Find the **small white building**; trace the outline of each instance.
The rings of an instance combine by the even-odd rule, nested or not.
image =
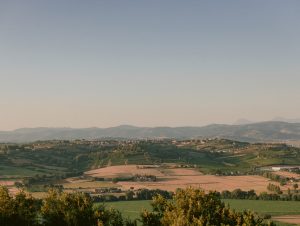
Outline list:
[[[300,166],[288,166],[284,165],[286,166],[272,166],[271,169],[273,171],[288,170],[300,169]]]

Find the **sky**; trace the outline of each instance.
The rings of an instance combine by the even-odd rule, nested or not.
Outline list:
[[[121,0],[43,0],[0,0],[0,130],[10,130],[26,127],[108,127],[126,124],[141,126],[198,126],[214,123],[231,123],[241,118],[257,121],[269,120],[275,117],[300,118],[300,0],[253,0],[249,1],[237,0],[213,0],[209,1],[193,0]]]

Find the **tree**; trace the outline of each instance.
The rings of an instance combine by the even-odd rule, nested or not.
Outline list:
[[[293,187],[295,191],[298,189],[298,184],[296,182],[294,185],[293,183]]]
[[[112,208],[110,209],[106,209],[104,205],[99,205],[101,206],[98,206],[95,212],[95,214],[97,221],[97,225],[100,226],[122,226],[124,225],[124,221],[120,212],[119,211]]]
[[[14,185],[17,186],[15,187],[19,189],[23,187],[23,184],[22,183],[17,181],[17,182],[14,183]]]
[[[93,204],[91,199],[88,195],[81,193],[62,193],[58,191],[54,190],[50,190],[47,196],[44,200],[41,208],[41,212],[42,216],[45,221],[45,226],[53,226],[51,225],[60,226],[78,226],[95,225],[95,220],[93,208]]]
[[[275,185],[271,183],[269,183],[267,187],[268,190],[271,191],[276,192],[278,194],[282,194],[282,192],[279,186],[277,185]]]
[[[12,222],[14,211],[14,207],[13,198],[10,196],[7,188],[0,186],[0,221],[1,225],[12,225],[13,222]]]
[[[131,191],[126,191],[125,196],[127,201],[128,200],[133,200],[134,198],[134,192],[130,190]]]
[[[28,194],[23,191],[18,192],[15,197],[10,196],[8,189],[0,186],[0,225],[3,226],[28,225],[33,226],[37,224],[36,220],[38,211],[38,205],[37,201],[32,196]]]
[[[172,201],[166,199],[159,195],[154,200],[152,204],[153,209],[152,212],[144,210],[141,215],[143,226],[196,226],[217,225],[252,226],[256,226],[267,225],[263,223],[263,219],[248,211],[241,213],[237,213],[225,205],[221,200],[218,193],[214,192],[210,192],[207,194],[203,191],[199,189],[188,188],[186,189],[177,191]]]
[[[14,207],[15,211],[17,214],[18,223],[15,225],[35,225],[37,224],[36,219],[38,214],[39,206],[38,200],[34,199],[31,195],[24,192],[25,191],[21,191],[15,196],[14,201]]]

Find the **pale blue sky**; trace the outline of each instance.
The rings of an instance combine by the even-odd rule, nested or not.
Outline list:
[[[0,130],[7,130],[23,127],[52,126],[88,127],[92,126],[105,127],[127,124],[143,126],[167,126],[202,125],[212,123],[230,123],[240,118],[246,118],[257,121],[270,119],[279,116],[290,118],[300,118],[300,1],[296,0],[239,0],[186,1],[168,0],[96,0],[41,0],[0,0]]]

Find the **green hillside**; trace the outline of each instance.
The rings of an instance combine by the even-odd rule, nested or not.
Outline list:
[[[104,141],[88,141],[84,140],[66,141],[46,141],[20,145],[10,144],[4,144],[0,145],[0,173],[1,177],[20,177],[37,175],[63,177],[73,175],[78,175],[87,170],[94,168],[104,167],[108,165],[139,164],[151,164],[174,163],[182,166],[180,167],[190,166],[197,167],[201,171],[207,173],[240,174],[256,172],[258,167],[275,164],[298,164],[300,161],[300,149],[282,144],[253,144],[222,139],[206,139],[204,140],[190,140],[178,141],[174,140],[126,141],[114,141],[110,140]]]

